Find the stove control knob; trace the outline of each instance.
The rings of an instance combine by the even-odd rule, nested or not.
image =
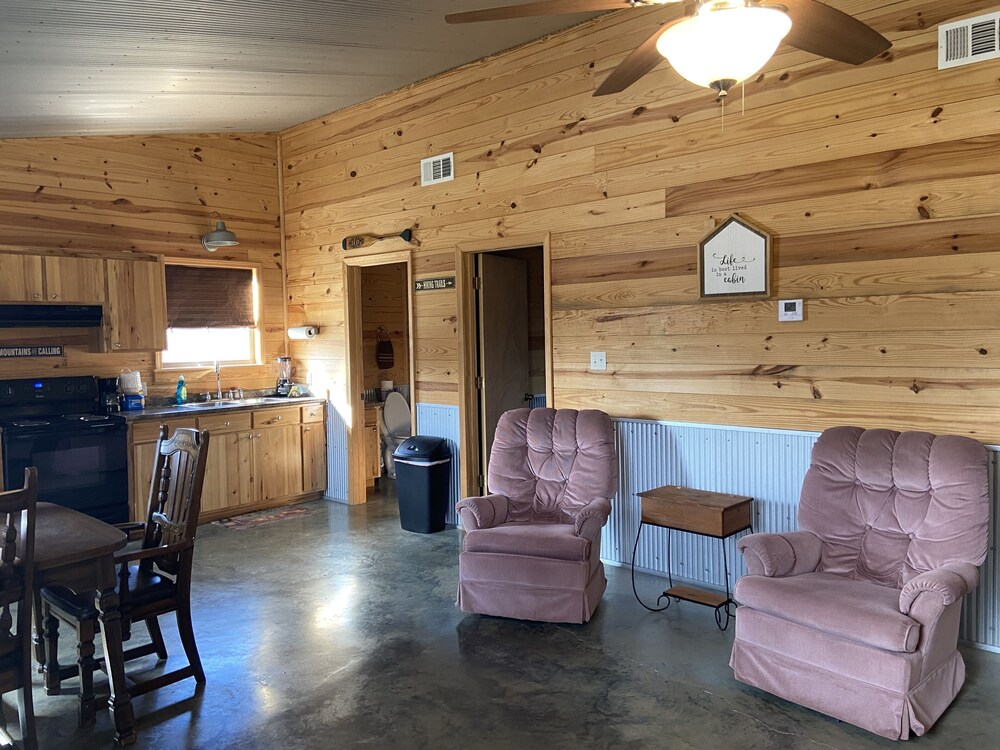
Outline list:
[[[81,383],[76,386],[76,391],[80,393],[85,393],[87,390],[87,384],[85,383]]]
[[[65,386],[65,392],[68,393],[72,393],[73,391],[73,387],[70,383]]]

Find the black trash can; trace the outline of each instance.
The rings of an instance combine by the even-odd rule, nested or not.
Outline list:
[[[450,493],[451,451],[445,439],[431,436],[414,436],[403,442],[393,453],[401,527],[405,530],[421,533],[432,533],[444,530]]]

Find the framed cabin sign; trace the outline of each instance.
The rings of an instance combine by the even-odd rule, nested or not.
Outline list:
[[[771,239],[770,234],[734,213],[719,225],[700,242],[698,248],[699,290],[701,299],[722,298],[770,297],[771,255]]]

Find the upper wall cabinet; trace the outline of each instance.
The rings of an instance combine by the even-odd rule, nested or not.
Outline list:
[[[44,260],[44,270],[46,294],[46,301],[57,303],[100,304],[105,303],[105,276],[104,261],[96,258],[82,258],[47,256]]]
[[[0,302],[45,302],[45,295],[43,269],[43,260],[41,256],[3,253],[0,256]]]
[[[105,278],[104,261],[97,258],[83,258],[33,255],[29,254],[1,253],[0,258],[0,302],[104,304],[105,298]]]
[[[105,323],[107,351],[144,350],[163,350],[166,346],[166,300],[164,267],[162,261],[140,260],[108,259],[106,263],[107,273],[107,301],[105,307]]]

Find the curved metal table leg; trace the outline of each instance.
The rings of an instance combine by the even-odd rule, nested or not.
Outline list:
[[[665,598],[667,603],[661,607],[651,607],[642,601],[637,592],[635,582],[635,560],[638,543],[644,523],[640,521],[633,549],[631,561],[631,578],[633,594],[638,602],[646,609],[653,612],[665,611],[670,605],[670,599],[665,592],[659,596],[656,603],[658,604]]]

